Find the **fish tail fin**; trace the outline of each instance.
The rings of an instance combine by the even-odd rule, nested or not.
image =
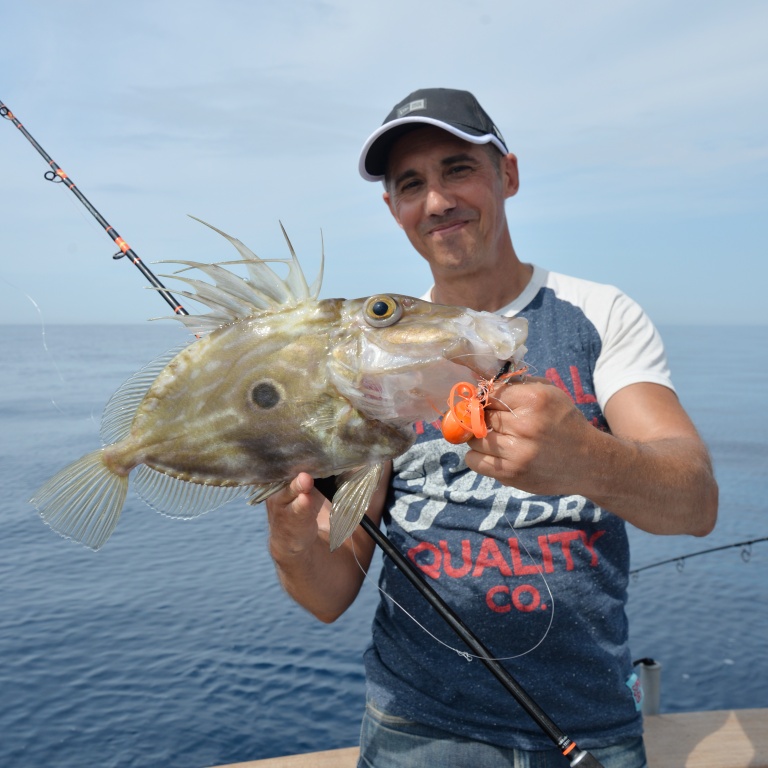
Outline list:
[[[61,535],[82,543],[92,549],[97,550],[105,543],[115,528],[126,498],[128,486],[128,477],[119,475],[110,470],[103,461],[103,448],[84,456],[63,469],[45,483],[30,500],[47,524]]]

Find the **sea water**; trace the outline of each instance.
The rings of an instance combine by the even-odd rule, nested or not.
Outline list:
[[[183,331],[167,324],[139,326],[5,327],[0,382],[0,766],[191,768],[353,745],[357,740],[365,689],[361,659],[378,596],[375,585],[376,563],[355,605],[333,626],[319,623],[285,597],[267,552],[265,510],[238,502],[192,521],[175,521],[154,513],[131,494],[113,538],[97,554],[50,532],[27,501],[33,491],[64,464],[97,446],[101,411],[109,396],[134,371],[183,339]],[[721,490],[720,521],[709,538],[651,536],[631,528],[633,569],[673,557],[678,561],[640,572],[631,581],[629,607],[633,655],[662,662],[661,709],[666,712],[768,706],[768,542],[685,558],[702,550],[768,535],[768,327],[734,328],[662,327],[680,397],[711,449]]]

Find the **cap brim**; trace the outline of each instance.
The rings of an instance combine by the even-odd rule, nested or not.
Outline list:
[[[437,127],[473,144],[493,143],[505,156],[509,151],[496,135],[488,133],[480,134],[472,133],[466,128],[460,128],[452,124],[432,118],[412,116],[408,116],[390,121],[383,125],[370,136],[361,150],[359,162],[359,173],[367,181],[380,181],[384,179],[388,156],[393,144],[404,134],[420,125],[431,125]]]

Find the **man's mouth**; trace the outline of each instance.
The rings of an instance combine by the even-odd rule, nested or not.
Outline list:
[[[462,220],[438,226],[430,231],[430,234],[434,236],[440,236],[450,234],[459,230],[464,226],[465,222]]]
[[[427,230],[427,235],[439,237],[452,234],[459,231],[471,220],[467,218],[452,218],[452,219],[435,224],[433,223]]]

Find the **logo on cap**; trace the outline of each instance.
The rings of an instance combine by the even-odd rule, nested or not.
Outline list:
[[[410,112],[420,110],[426,109],[426,99],[418,99],[420,100],[415,100],[403,106],[398,109],[397,114],[398,118],[401,118],[409,114]]]

